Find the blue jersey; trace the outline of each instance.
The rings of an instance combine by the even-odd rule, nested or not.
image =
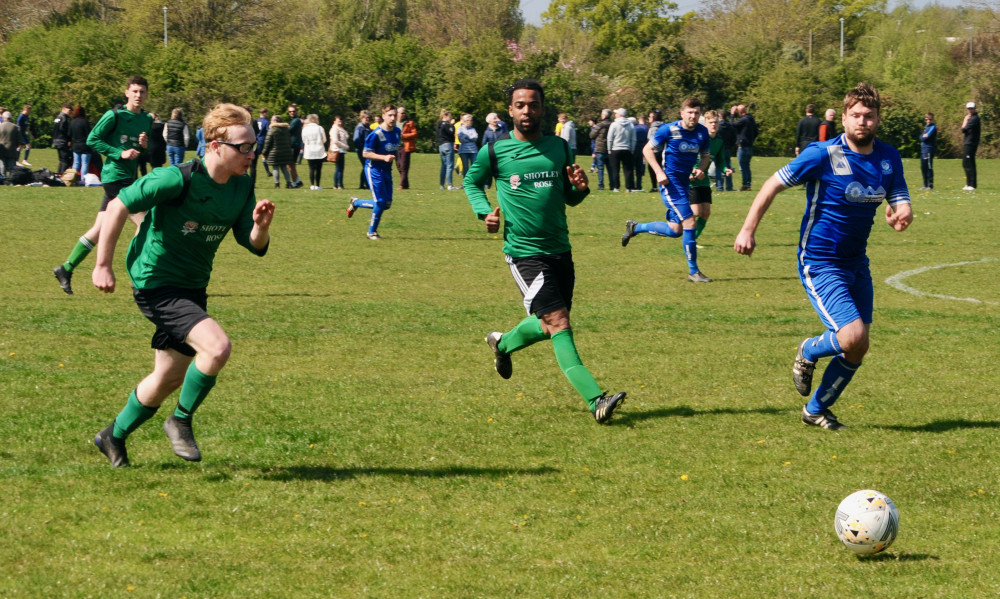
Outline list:
[[[937,132],[935,124],[931,123],[931,124],[926,125],[921,135],[921,147],[922,153],[926,153],[932,151],[936,148],[936,138]]]
[[[698,123],[692,131],[683,127],[682,122],[678,121],[664,124],[657,128],[651,142],[657,152],[663,149],[663,161],[662,165],[665,173],[672,178],[679,178],[687,182],[694,167],[699,163],[700,155],[709,153],[710,136],[706,127]]]
[[[364,152],[369,152],[382,155],[396,155],[401,145],[401,131],[398,127],[394,127],[390,132],[379,126],[366,137],[364,145]],[[369,159],[366,162],[373,170],[381,172],[382,174],[391,173],[391,163],[386,162],[379,160],[373,161]]]
[[[864,261],[867,242],[877,209],[884,199],[891,205],[910,201],[899,154],[896,149],[878,140],[873,142],[873,151],[869,154],[858,154],[849,149],[845,138],[842,134],[827,142],[815,142],[806,147],[795,160],[780,169],[777,174],[784,186],[789,187],[804,183],[807,191],[807,203],[801,226],[798,253],[800,264],[840,263],[846,264]]]

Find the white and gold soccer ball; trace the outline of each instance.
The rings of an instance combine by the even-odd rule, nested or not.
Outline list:
[[[899,525],[899,513],[893,501],[887,496],[875,490],[860,490],[849,495],[838,506],[835,518],[835,530],[838,536],[849,549],[860,555],[878,553],[889,547],[896,538]]]

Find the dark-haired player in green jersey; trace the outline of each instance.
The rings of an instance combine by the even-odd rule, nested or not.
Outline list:
[[[125,106],[107,111],[93,128],[87,138],[87,146],[106,157],[101,174],[101,179],[104,193],[98,214],[92,227],[78,240],[66,261],[54,269],[54,274],[64,292],[72,295],[71,280],[74,268],[80,264],[92,250],[98,240],[108,203],[117,196],[120,191],[133,183],[136,179],[139,158],[148,145],[148,136],[153,120],[151,114],[141,109],[148,95],[148,81],[144,78],[135,74],[128,80],[125,91],[126,101]],[[141,221],[141,214],[135,221],[137,226]]]
[[[546,339],[551,339],[558,364],[569,381],[585,400],[598,423],[607,422],[626,396],[625,391],[610,395],[602,391],[577,354],[569,319],[575,279],[565,208],[579,204],[589,192],[587,175],[573,160],[568,145],[562,138],[542,134],[540,126],[544,111],[544,91],[537,81],[523,78],[509,89],[509,113],[515,125],[513,132],[481,148],[465,179],[464,188],[474,211],[485,222],[488,233],[499,231],[501,211],[504,216],[504,250],[508,264],[524,298],[524,306],[529,316],[507,333],[492,332],[485,338],[494,353],[496,371],[505,379],[512,375],[511,353]],[[495,177],[499,207],[493,208],[482,189]]]
[[[223,328],[207,314],[207,287],[216,251],[231,229],[237,242],[259,257],[267,253],[274,204],[268,200],[257,201],[247,171],[253,161],[255,140],[250,114],[239,105],[219,104],[204,118],[203,129],[206,141],[206,156],[184,165],[157,169],[126,189],[109,203],[98,249],[97,262],[92,276],[95,286],[108,293],[115,291],[115,278],[112,267],[116,245],[129,213],[147,212],[138,232],[130,243],[126,263],[135,301],[142,313],[157,326],[151,342],[155,353],[154,370],[137,385],[113,423],[98,433],[94,442],[114,467],[129,466],[125,438],[149,418],[172,392],[181,387],[176,409],[163,425],[175,453],[187,461],[199,461],[202,455],[195,441],[191,423],[193,414],[215,384],[217,376],[230,357],[231,343]]]

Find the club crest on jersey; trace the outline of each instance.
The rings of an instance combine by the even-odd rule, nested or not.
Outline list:
[[[846,201],[854,203],[881,203],[887,194],[881,184],[876,190],[869,186],[867,187],[856,181],[852,181],[845,189],[844,195]]]
[[[679,127],[675,125],[674,125],[670,127],[670,129],[672,138],[677,139],[681,139],[682,137],[682,133]]]
[[[880,164],[882,173],[884,175],[888,175],[893,173],[891,163],[887,160],[882,160]]]
[[[129,139],[128,135],[124,135],[123,133],[120,138],[120,143],[123,144],[124,144],[129,141]]]
[[[510,177],[509,181],[511,190],[516,190],[520,186],[521,180],[519,175],[515,174]]]
[[[197,222],[191,221],[186,221],[182,227],[181,231],[184,236],[197,232],[199,225]]]

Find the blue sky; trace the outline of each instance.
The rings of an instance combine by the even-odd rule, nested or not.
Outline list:
[[[527,24],[541,25],[541,15],[549,6],[550,0],[520,0],[521,10]],[[678,14],[683,14],[696,9],[704,3],[699,0],[673,0],[679,5]],[[944,6],[959,6],[963,2],[960,0],[937,0],[937,4]],[[920,7],[929,4],[936,3],[932,0],[912,0],[911,4],[916,7]],[[889,0],[889,4],[890,8],[900,3],[894,0]]]

